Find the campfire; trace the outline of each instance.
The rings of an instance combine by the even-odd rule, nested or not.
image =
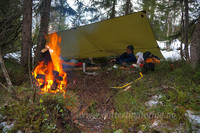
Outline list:
[[[34,68],[34,72],[32,73],[35,79],[36,83],[40,88],[41,94],[48,93],[56,93],[58,92],[66,94],[67,78],[67,74],[63,71],[62,65],[62,61],[60,58],[60,51],[61,53],[60,47],[59,45],[61,41],[61,37],[60,37],[55,33],[53,33],[46,38],[47,40],[46,48],[41,51],[43,54],[43,61],[39,62],[35,69]]]

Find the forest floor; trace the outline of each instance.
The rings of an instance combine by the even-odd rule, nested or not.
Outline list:
[[[140,78],[140,71],[132,69],[126,70],[115,68],[109,69],[106,67],[100,70],[95,71],[97,75],[88,75],[78,71],[68,73],[68,85],[67,89],[70,98],[66,101],[58,96],[37,96],[35,104],[30,99],[33,92],[30,90],[29,83],[24,81],[26,79],[17,74],[22,72],[20,69],[14,71],[14,67],[8,63],[7,66],[9,73],[14,84],[18,85],[18,96],[22,99],[29,99],[29,101],[25,100],[20,104],[12,100],[8,100],[10,95],[5,95],[6,92],[1,90],[1,101],[2,105],[0,110],[0,114],[7,117],[3,119],[8,123],[16,123],[13,130],[30,131],[30,130],[48,132],[49,130],[57,132],[85,132],[89,133],[94,132],[113,132],[117,133],[128,132],[177,132],[179,131],[184,132],[199,131],[200,127],[200,67],[193,69],[191,66],[179,61],[174,62],[170,61],[164,61],[159,65],[157,65],[154,72],[143,73],[143,77],[137,81],[134,80]],[[115,89],[111,87],[115,86],[122,86],[133,81],[129,88]],[[63,106],[67,101],[69,106],[75,106],[75,108],[64,109]],[[69,121],[63,126],[58,122],[58,118],[62,121]],[[71,112],[70,119],[68,119],[69,115],[65,112]],[[1,83],[4,79],[0,77]],[[14,112],[18,111],[17,116]],[[4,130],[0,125],[0,129]],[[16,75],[11,74],[12,72]]]

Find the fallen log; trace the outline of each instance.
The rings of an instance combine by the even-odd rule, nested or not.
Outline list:
[[[76,71],[83,70],[83,68],[63,68],[63,71],[70,71],[75,70]],[[86,70],[98,70],[102,69],[102,67],[86,67]],[[120,69],[127,70],[132,69],[129,67],[119,67]]]

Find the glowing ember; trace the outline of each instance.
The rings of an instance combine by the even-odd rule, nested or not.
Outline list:
[[[67,79],[67,74],[63,71],[61,63],[62,63],[62,60],[60,60],[60,53],[61,51],[59,45],[61,41],[61,37],[58,37],[56,33],[52,33],[54,34],[49,35],[48,41],[46,45],[46,48],[49,50],[51,58],[52,59],[47,62],[43,61],[38,63],[37,67],[34,70],[33,75],[36,80],[36,84],[41,87],[41,93],[55,93],[60,92],[65,94],[66,92],[65,87],[66,89],[67,82],[66,77]]]

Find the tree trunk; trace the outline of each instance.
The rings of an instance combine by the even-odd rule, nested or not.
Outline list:
[[[199,24],[197,24],[192,36],[191,45],[190,51],[191,55],[191,63],[194,67],[198,65],[196,64],[200,64],[200,19],[199,17],[198,23]]]
[[[28,64],[30,64],[31,54],[32,38],[32,0],[24,0],[23,11],[23,19],[22,36],[22,42],[21,46],[22,44],[21,51],[21,64],[27,71],[28,69]]]
[[[110,18],[115,18],[115,12],[116,14],[115,8],[116,4],[116,0],[113,0],[112,10]]]
[[[168,41],[169,39],[170,35],[171,27],[170,22],[171,24],[171,10],[170,9],[167,9],[167,25],[166,23],[167,27],[167,32],[166,35]],[[170,42],[169,41],[166,43],[166,48],[169,52],[170,50]],[[171,1],[169,0],[168,3],[168,8],[171,6]]]
[[[3,58],[1,52],[1,44],[0,47],[0,65],[3,73],[6,80],[6,81],[8,88],[6,88],[8,92],[10,92],[12,97],[17,100],[19,101],[21,99],[18,98],[14,89],[11,81],[9,75],[5,66]],[[0,36],[0,43],[1,41],[1,34]]]
[[[44,47],[45,48],[46,41],[45,36],[46,35],[48,35],[48,29],[50,18],[50,12],[51,0],[42,0],[42,9],[41,18],[40,29],[39,33],[38,42],[36,54],[36,61],[41,61],[42,57],[42,55],[41,51]]]
[[[125,15],[131,14],[130,13],[130,3],[131,5],[130,0],[126,0],[126,8]]]
[[[166,34],[167,38],[170,36],[170,19],[171,15],[170,17],[170,11],[168,12],[167,23],[167,36]]]
[[[167,35],[166,33],[167,39],[169,39],[170,33],[170,27],[171,29],[170,24],[170,20],[171,22],[170,18],[171,16],[170,15],[170,11],[168,12],[167,23]],[[167,51],[170,51],[170,42],[168,42],[167,41],[166,46]]]
[[[189,58],[188,43],[188,27],[189,21],[188,6],[188,0],[184,0],[185,10],[185,29],[184,32],[185,30],[184,35],[185,42],[184,40],[185,44],[185,51],[186,61],[189,62]]]
[[[151,12],[150,21],[153,26],[154,24],[155,16],[156,2],[157,1],[153,0],[151,3],[150,14]]]
[[[181,52],[180,50],[181,58],[182,62],[184,60],[183,56],[184,57],[183,51],[183,47],[184,35],[184,26],[185,28],[184,23],[185,23],[184,20],[184,15],[183,2],[181,4],[181,24],[182,28],[181,33]]]

